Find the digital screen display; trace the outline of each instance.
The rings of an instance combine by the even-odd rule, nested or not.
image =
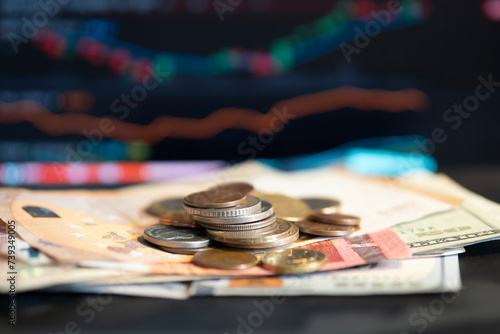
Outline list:
[[[253,158],[278,158],[323,151],[354,140],[384,136],[423,135],[430,139],[421,148],[446,163],[499,160],[500,89],[500,44],[495,41],[500,32],[500,1],[494,0],[464,2],[415,0],[392,1],[254,0],[149,0],[145,1],[87,0],[2,0],[0,6],[0,162],[57,161],[242,160]]]

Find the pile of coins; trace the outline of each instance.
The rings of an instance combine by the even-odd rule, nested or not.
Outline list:
[[[155,202],[148,208],[148,212],[158,217],[160,224],[148,227],[144,231],[144,239],[163,250],[174,253],[192,255],[194,264],[206,267],[222,269],[246,269],[259,263],[258,258],[247,252],[235,251],[235,248],[267,252],[262,258],[260,262],[263,267],[281,273],[303,273],[316,271],[325,263],[326,257],[323,253],[305,249],[285,249],[299,237],[299,232],[320,236],[344,237],[359,229],[360,218],[339,213],[340,203],[334,200],[319,198],[298,199],[274,193],[256,193],[252,186],[246,183],[227,183],[204,191],[193,193],[183,198],[175,198]]]
[[[251,186],[243,183],[238,186],[231,184],[221,186],[204,191],[191,194],[184,198],[184,211],[189,214],[193,221],[206,228],[207,237],[224,245],[236,248],[259,249],[285,246],[294,242],[299,236],[299,229],[292,223],[276,217],[273,207],[270,203],[250,194],[253,190]]]

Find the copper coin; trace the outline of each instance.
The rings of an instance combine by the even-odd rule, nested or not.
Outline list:
[[[356,231],[356,227],[352,226],[346,226],[329,224],[319,223],[307,219],[294,223],[297,225],[301,232],[307,233],[319,236],[329,236],[340,237],[349,235],[355,231]]]
[[[242,194],[245,195],[253,191],[254,191],[254,187],[251,185],[247,183],[243,182],[231,182],[227,183],[223,183],[215,186],[208,189],[208,191],[225,190],[227,190],[238,194]]]
[[[184,204],[192,207],[199,208],[226,208],[233,207],[244,202],[246,199],[246,194],[236,193],[230,190],[222,190],[216,190],[204,191],[193,193],[189,195],[184,198]]]
[[[348,226],[359,226],[360,222],[360,218],[356,216],[347,215],[336,213],[326,213],[319,211],[315,211],[311,213],[309,218],[312,220],[327,224],[339,225]]]
[[[208,251],[200,252],[195,254],[193,260],[194,263],[200,266],[211,268],[231,270],[237,270],[246,269],[255,266],[259,261],[257,257],[249,253],[245,252],[228,251],[220,250],[210,250]]]
[[[201,226],[199,225],[193,220],[188,216],[187,219],[160,219],[158,223],[169,226],[181,227],[190,228],[201,228]]]

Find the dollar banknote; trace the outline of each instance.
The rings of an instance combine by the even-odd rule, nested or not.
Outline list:
[[[392,228],[409,246],[415,254],[452,247],[463,246],[500,238],[500,205],[476,194],[462,187],[449,178],[443,175],[436,175],[431,177],[420,177],[405,179],[405,183],[417,187],[424,188],[463,198],[463,202],[452,210],[431,215],[422,219],[397,225]]]

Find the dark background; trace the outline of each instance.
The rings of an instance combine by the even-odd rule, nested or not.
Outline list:
[[[434,128],[444,126],[442,116],[445,111],[474,92],[480,75],[500,81],[500,23],[489,18],[482,8],[485,1],[425,1],[431,10],[429,18],[420,24],[381,33],[348,64],[340,49],[280,76],[260,77],[245,74],[203,77],[180,75],[151,92],[126,121],[148,124],[158,115],[167,115],[201,118],[222,107],[231,106],[252,108],[264,112],[278,100],[346,85],[394,90],[411,87],[421,89],[430,96],[430,108],[424,113],[411,112],[392,113],[346,109],[303,118],[292,122],[260,153],[259,157],[281,157],[330,149],[352,140],[380,136],[421,134],[429,137]],[[297,26],[310,23],[331,9],[338,2],[321,0],[270,0],[271,10],[255,13],[249,6],[256,1],[246,0],[221,22],[208,0],[207,10],[199,14],[190,13],[183,0],[173,1],[159,1],[161,9],[139,13],[135,10],[97,10],[97,5],[62,11],[56,18],[79,27],[90,20],[103,20],[116,27],[118,39],[152,50],[204,55],[229,47],[243,46],[250,50],[267,49],[273,40],[290,34]],[[111,115],[110,104],[123,93],[129,92],[137,84],[129,78],[112,73],[105,65],[95,66],[77,56],[66,55],[53,60],[31,43],[20,45],[20,53],[14,53],[7,36],[23,16],[31,17],[39,8],[36,1],[0,0],[0,101],[13,103],[29,92],[38,92],[47,108],[55,113],[68,112],[58,107],[57,98],[65,90],[85,90],[95,99],[92,108],[84,113],[100,116]],[[254,333],[418,333],[417,328],[408,323],[409,316],[439,298],[438,294],[425,295],[341,297],[291,297]],[[79,323],[83,333],[171,332],[176,333],[236,333],[238,316],[245,317],[254,310],[253,300],[262,301],[266,298],[196,298],[184,301],[114,296],[112,302],[103,309],[90,324]],[[434,153],[444,172],[471,190],[499,202],[500,93],[496,92],[455,131],[447,130],[448,140],[437,147]],[[435,321],[430,322],[424,333],[495,333],[499,327],[500,272],[498,266],[500,246],[498,240],[469,247],[459,258],[464,291]],[[1,333],[60,333],[69,320],[79,320],[74,311],[89,295],[36,292],[18,295],[18,327],[9,327],[4,315],[0,324]],[[0,124],[0,161],[47,161],[64,160],[64,148],[85,138],[78,135],[52,136],[40,131],[27,122],[16,124]],[[228,130],[209,140],[168,139],[146,150],[145,158],[154,160],[203,159],[240,160],[237,146],[251,134],[246,131]],[[0,296],[1,305],[7,305],[8,296]],[[167,10],[170,3],[177,3],[171,12]],[[98,161],[110,156],[93,156]],[[462,166],[480,162],[473,167]]]
[[[410,27],[382,32],[348,64],[340,49],[280,75],[261,77],[245,74],[206,76],[177,75],[153,91],[130,114],[126,121],[147,125],[160,114],[202,119],[218,108],[230,106],[252,108],[264,113],[278,100],[346,85],[394,90],[412,87],[420,89],[430,96],[430,106],[424,114],[407,111],[400,113],[346,109],[305,117],[290,123],[258,154],[260,158],[282,157],[325,150],[352,140],[380,136],[418,134],[429,136],[435,127],[444,127],[448,136],[447,141],[437,146],[434,156],[444,164],[500,161],[500,111],[500,93],[495,92],[456,130],[452,130],[442,120],[444,111],[473,93],[479,82],[477,77],[492,74],[494,80],[500,81],[500,42],[500,22],[490,19],[494,12],[486,13],[483,7],[485,1],[416,1],[429,12],[428,19]],[[142,48],[160,52],[177,52],[195,55],[207,55],[228,47],[244,47],[249,50],[267,50],[274,40],[289,35],[297,26],[309,24],[329,11],[340,2],[319,0],[297,1],[243,1],[221,21],[210,1],[200,14],[192,13],[184,0],[174,1],[158,1],[159,7],[143,12],[133,8],[99,10],[98,6],[78,7],[71,3],[54,18],[81,27],[90,20],[100,20],[104,26],[114,27],[118,39],[129,44],[131,52],[140,56]],[[54,60],[31,43],[20,45],[18,54],[14,53],[7,37],[9,24],[24,16],[30,18],[38,8],[35,1],[5,1],[0,1],[1,38],[0,59],[0,101],[12,103],[21,98],[9,94],[37,91],[47,95],[44,104],[54,113],[68,112],[57,108],[57,95],[66,90],[84,90],[96,99],[87,114],[102,116],[112,115],[109,104],[123,93],[129,93],[136,83],[129,78],[115,74],[105,65],[94,65],[78,56],[64,55]],[[0,125],[0,161],[64,160],[63,146],[83,140],[81,135],[48,135],[27,122]],[[236,147],[252,133],[240,130],[226,130],[209,140],[196,140],[168,138],[150,148],[145,144],[143,158],[155,160],[176,160],[211,159],[242,160]],[[269,4],[266,10],[256,12],[252,7],[256,3]],[[114,159],[110,156],[96,155],[91,160]],[[351,1],[355,4],[380,3],[376,1]],[[37,144],[42,146],[35,155],[32,148]],[[59,30],[50,21],[47,27]],[[3,149],[15,144],[16,150]],[[170,10],[170,3],[177,4]]]

